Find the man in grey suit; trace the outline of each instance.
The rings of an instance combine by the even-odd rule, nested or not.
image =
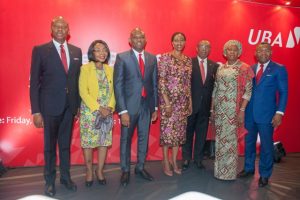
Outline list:
[[[129,182],[130,172],[131,144],[132,136],[136,127],[137,127],[138,142],[137,163],[135,169],[135,173],[147,180],[152,181],[153,177],[144,169],[144,164],[148,147],[148,141],[150,122],[157,120],[157,61],[155,56],[149,53],[144,51],[146,40],[145,33],[140,28],[136,28],[131,31],[129,42],[132,48],[132,49],[117,55],[114,67],[114,88],[117,106],[116,109],[120,116],[122,125],[121,129],[120,150],[120,157],[122,174],[121,177],[121,185],[127,186]]]

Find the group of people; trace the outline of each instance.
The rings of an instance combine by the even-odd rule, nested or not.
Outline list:
[[[256,140],[259,132],[261,144],[259,171],[259,187],[267,185],[272,172],[273,160],[273,132],[281,123],[287,101],[287,72],[285,67],[270,60],[272,51],[269,43],[260,43],[256,49],[257,64],[250,66],[239,60],[243,48],[239,41],[231,40],[225,43],[223,53],[227,62],[220,65],[208,59],[211,48],[210,42],[204,39],[197,44],[197,56],[192,59],[183,54],[186,38],[183,32],[175,32],[171,38],[172,50],[161,55],[158,62],[156,56],[145,51],[146,37],[142,29],[136,28],[131,31],[129,39],[131,50],[117,54],[114,68],[109,66],[110,51],[106,42],[102,40],[94,40],[88,48],[89,63],[82,65],[82,50],[66,42],[69,32],[69,25],[63,17],[54,17],[51,23],[52,42],[33,47],[30,84],[30,98],[34,125],[39,128],[44,128],[44,154],[45,160],[44,177],[46,182],[45,191],[46,196],[54,196],[56,192],[55,186],[56,170],[56,144],[59,148],[60,172],[60,182],[69,190],[76,191],[77,187],[70,177],[70,147],[73,119],[80,118],[80,136],[86,168],[85,186],[92,187],[94,174],[99,184],[105,185],[106,181],[103,171],[108,147],[112,145],[113,111],[119,114],[121,121],[120,154],[121,176],[120,182],[122,186],[128,186],[130,179],[131,141],[135,129],[137,129],[138,143],[137,162],[134,173],[151,182],[154,178],[145,168],[145,159],[147,154],[150,123],[156,120],[160,110],[160,143],[163,153],[163,171],[165,175],[172,176],[188,169],[192,159],[198,168],[203,169],[204,146],[210,120],[216,128],[216,151],[214,175],[217,179],[233,180],[237,177],[245,177],[255,174]],[[237,153],[238,138],[243,136],[246,130],[245,162],[244,169],[237,174],[238,151]],[[94,172],[93,166],[93,151],[96,147],[98,162]],[[177,163],[178,151],[182,145],[182,167]],[[168,157],[171,148],[171,158]]]

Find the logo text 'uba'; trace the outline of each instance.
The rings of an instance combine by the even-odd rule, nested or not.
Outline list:
[[[278,34],[274,34],[270,31],[264,30],[258,30],[257,33],[254,29],[250,29],[250,31],[248,39],[248,43],[251,45],[255,45],[261,42],[267,42],[271,44],[271,46],[279,45],[277,46],[282,47],[283,47],[282,33],[280,31]],[[286,42],[284,42],[286,48],[294,48],[298,43],[299,45],[300,37],[300,27],[295,27],[293,31],[291,30],[290,30],[288,38]]]

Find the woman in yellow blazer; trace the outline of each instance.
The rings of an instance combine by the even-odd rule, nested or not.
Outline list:
[[[103,174],[103,169],[107,152],[107,147],[112,145],[112,132],[113,118],[112,114],[115,107],[115,100],[113,88],[113,68],[107,65],[107,63],[110,57],[110,52],[107,44],[101,40],[95,40],[90,46],[88,50],[88,58],[90,62],[82,66],[81,69],[79,79],[79,91],[82,101],[80,111],[80,131],[81,145],[83,150],[86,168],[86,179],[85,183],[86,187],[91,187],[93,183],[93,148],[98,148],[98,161],[97,168],[94,172],[99,184],[104,185],[106,184],[106,180]]]

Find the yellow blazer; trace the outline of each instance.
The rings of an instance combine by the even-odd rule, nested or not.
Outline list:
[[[79,79],[79,93],[82,100],[92,112],[93,112],[99,109],[100,105],[97,101],[99,89],[97,76],[96,71],[96,66],[94,62],[89,62],[81,67]],[[104,64],[103,67],[109,84],[110,98],[109,102],[107,106],[112,108],[114,112],[116,102],[115,101],[114,91],[113,86],[113,68],[106,64]]]

